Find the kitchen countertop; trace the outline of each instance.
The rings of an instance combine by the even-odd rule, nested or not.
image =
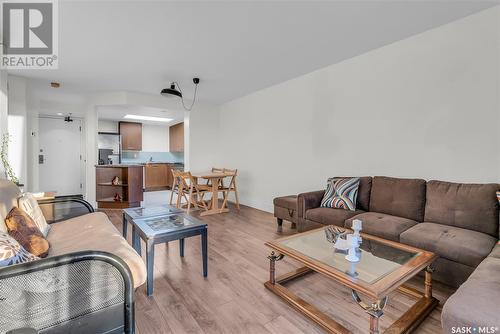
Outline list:
[[[95,165],[96,168],[124,168],[137,167],[141,167],[144,165],[138,164],[114,164],[110,165]]]
[[[172,162],[145,162],[143,163],[126,163],[122,164],[102,165],[96,165],[96,167],[114,168],[133,167],[145,166],[149,164],[168,164],[173,165],[184,166],[184,163]]]

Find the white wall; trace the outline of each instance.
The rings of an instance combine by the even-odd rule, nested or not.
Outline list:
[[[142,133],[142,151],[147,152],[169,152],[169,125],[163,125],[143,124]]]
[[[7,80],[8,76],[6,70],[0,70],[0,143],[1,145],[1,140],[4,134],[8,132],[8,103]],[[5,174],[3,165],[4,164],[0,163],[0,178],[5,178]]]
[[[191,112],[186,112],[184,123],[185,139],[185,157],[184,162],[185,166],[185,170],[200,171],[210,170],[210,168],[221,166],[221,159],[219,150],[225,148],[225,146],[219,146],[234,139],[239,143],[239,138],[228,138],[224,137],[223,132],[219,132],[219,110],[217,106],[211,105],[196,105]],[[234,152],[224,152],[224,154],[232,155]]]
[[[27,112],[26,97],[27,83],[25,78],[13,76],[9,76],[8,79],[9,94],[8,103],[8,131],[10,139],[9,145],[8,156],[9,163],[15,175],[19,180],[20,183],[28,187],[27,168],[28,163],[27,156],[27,142],[28,138],[27,133]]]
[[[105,120],[99,119],[98,122],[98,132],[115,132],[115,133],[119,132],[118,126],[118,122],[109,120]]]
[[[500,182],[499,127],[500,123],[499,84],[500,63],[499,8],[496,7],[409,38],[227,103],[209,115],[196,115],[204,119],[196,123],[191,119],[191,128],[204,128],[202,136],[191,138],[191,163],[197,165],[193,159],[208,159],[226,167],[238,168],[240,197],[243,204],[271,211],[273,197],[324,188],[327,177],[338,175],[383,175],[469,182]],[[212,121],[220,117],[217,125]]]

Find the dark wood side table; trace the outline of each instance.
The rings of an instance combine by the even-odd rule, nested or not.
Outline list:
[[[150,297],[153,293],[154,248],[157,243],[165,243],[179,239],[180,256],[184,258],[184,242],[185,238],[201,235],[201,245],[203,265],[203,276],[207,278],[208,270],[208,252],[207,225],[199,220],[183,213],[175,214],[138,219],[131,219],[133,231],[132,240],[133,248],[141,255],[141,245],[140,240],[143,239],[146,244],[147,287],[147,293]]]

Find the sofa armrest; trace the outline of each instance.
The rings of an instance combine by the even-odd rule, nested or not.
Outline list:
[[[45,218],[49,224],[54,223],[72,218],[86,214],[94,212],[94,209],[90,203],[86,201],[81,198],[75,197],[56,197],[52,199],[46,199],[38,200],[38,203],[43,213]]]
[[[500,241],[498,242],[497,242],[488,256],[500,259]]]
[[[304,193],[299,194],[297,199],[298,203],[298,217],[301,218],[305,218],[305,215],[306,211],[310,209],[319,207],[320,205],[325,192],[325,190],[320,190],[316,191]]]
[[[86,251],[52,257],[21,264],[8,266],[0,269],[0,314],[9,315],[9,321],[0,322],[0,333],[21,328],[31,328],[44,333],[56,332],[61,333],[135,333],[133,285],[130,270],[123,260],[107,252]]]

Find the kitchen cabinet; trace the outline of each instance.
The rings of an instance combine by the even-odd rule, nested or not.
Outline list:
[[[180,123],[175,125],[174,125],[169,128],[169,142],[170,152],[184,152],[184,123]]]
[[[170,186],[172,181],[169,182],[169,174],[171,174],[170,166],[165,163],[148,163],[144,166],[145,172],[145,180],[144,185],[146,191],[150,191],[166,189]]]
[[[142,151],[142,124],[133,122],[119,122],[119,132],[121,136],[122,142],[122,150],[129,150]]]

